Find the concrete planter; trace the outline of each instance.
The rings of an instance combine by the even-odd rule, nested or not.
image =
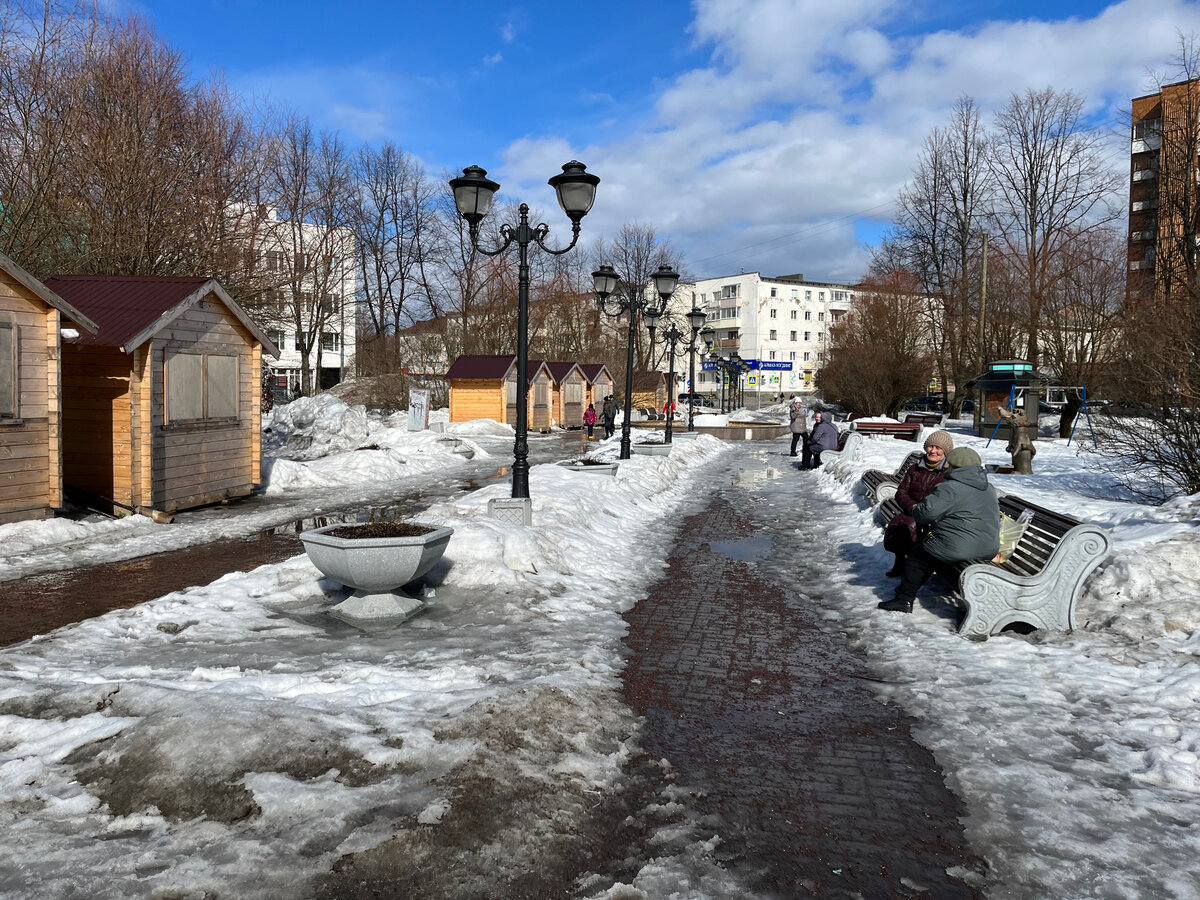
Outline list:
[[[414,536],[349,538],[328,533],[348,526],[341,524],[334,524],[300,534],[310,561],[329,578],[355,590],[353,595],[330,610],[330,615],[354,623],[384,623],[404,621],[424,607],[425,603],[397,590],[428,572],[442,556],[454,531],[447,527],[436,527],[426,534]]]
[[[614,462],[609,463],[589,464],[581,464],[577,462],[565,462],[558,464],[563,468],[569,471],[580,474],[615,476],[618,468],[618,463]]]
[[[667,444],[653,444],[641,443],[631,445],[630,450],[633,455],[656,456],[669,456],[671,449],[671,445]]]
[[[675,442],[693,440],[699,436],[700,432],[694,432],[681,431],[679,432],[674,432],[672,436],[672,441]]]

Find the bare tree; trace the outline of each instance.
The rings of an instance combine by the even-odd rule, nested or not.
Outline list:
[[[1006,107],[997,114],[989,161],[997,189],[991,215],[1001,237],[997,250],[1008,257],[1023,281],[1026,306],[1027,358],[1036,369],[1040,363],[1040,336],[1043,312],[1056,280],[1065,272],[1060,257],[1077,241],[1116,218],[1119,210],[1112,201],[1121,181],[1102,158],[1100,134],[1085,129],[1080,119],[1084,100],[1075,94],[1050,88],[1013,95]]]
[[[895,416],[905,399],[923,393],[932,370],[932,354],[924,319],[925,296],[918,278],[904,270],[876,273],[857,287],[858,301],[849,313],[831,328],[830,359],[820,373],[822,390],[826,398],[865,414]]]
[[[978,371],[978,351],[975,338],[980,266],[979,232],[995,184],[986,162],[987,140],[980,122],[979,110],[972,99],[963,96],[957,101],[946,129],[935,129],[925,143],[911,182],[899,196],[897,228],[877,253],[877,265],[904,267],[916,275],[929,301],[925,314],[940,380],[947,392],[951,384],[956,388]],[[954,411],[961,407],[962,397],[951,394],[948,398]]]
[[[315,134],[308,119],[292,118],[282,131],[269,168],[270,189],[278,204],[278,217],[272,224],[272,252],[280,254],[275,260],[281,264],[281,294],[273,297],[279,305],[275,314],[285,317],[295,331],[297,348],[301,356],[301,392],[308,395],[323,387],[312,382],[314,350],[316,372],[321,370],[325,329],[337,318],[354,317],[353,305],[348,310],[344,293],[353,265],[353,233],[350,228],[352,191],[351,165],[344,147],[336,136],[326,133]]]

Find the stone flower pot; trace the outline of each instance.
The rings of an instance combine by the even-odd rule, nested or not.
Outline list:
[[[330,610],[330,615],[354,623],[383,623],[404,621],[425,607],[423,602],[397,590],[428,572],[441,558],[453,533],[452,528],[399,524],[402,530],[418,531],[422,533],[378,536],[360,534],[364,530],[387,531],[386,526],[358,526],[338,523],[302,533],[300,537],[311,562],[329,578],[355,590],[351,596]]]
[[[559,464],[563,468],[576,473],[583,474],[615,476],[618,468],[618,463],[597,461],[573,460],[575,461],[565,461]]]
[[[664,443],[638,443],[631,445],[630,449],[632,454],[636,455],[655,456],[669,456],[671,449],[671,445]]]
[[[681,440],[687,441],[688,440],[693,440],[699,437],[700,432],[677,431],[673,433],[673,437],[672,438],[673,442],[677,442]]]

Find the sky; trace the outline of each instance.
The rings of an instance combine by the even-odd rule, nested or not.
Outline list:
[[[489,517],[488,500],[509,496],[507,479],[433,503],[418,518],[454,529],[445,557],[416,588],[426,608],[403,625],[345,625],[328,615],[348,594],[301,555],[170,594],[0,649],[0,894],[6,898],[216,896],[268,900],[315,895],[314,880],[351,862],[395,879],[422,865],[448,896],[488,896],[499,872],[538,870],[588,827],[600,798],[615,796],[628,833],[647,837],[627,851],[625,883],[587,878],[589,900],[757,897],[715,850],[733,835],[728,824],[701,815],[696,790],[661,760],[662,782],[647,792],[636,789],[639,722],[621,698],[626,612],[661,578],[680,524],[716,494],[738,507],[749,527],[712,550],[741,560],[862,654],[871,673],[864,682],[913,717],[913,736],[930,750],[964,808],[962,822],[973,852],[988,863],[988,897],[1200,898],[1195,824],[1200,817],[1200,494],[1155,506],[1134,502],[1087,440],[1067,444],[1049,426],[1041,432],[1033,476],[991,475],[996,487],[1100,526],[1111,539],[1111,552],[1079,591],[1076,629],[968,640],[956,633],[957,610],[934,581],[911,615],[882,612],[874,605],[893,591],[878,521],[859,484],[866,469],[895,470],[914,444],[875,439],[810,473],[792,469],[787,437],[761,443],[677,438],[669,455],[620,460],[615,475],[582,474],[552,463],[531,467],[532,527]],[[512,430],[489,420],[450,424],[444,408],[430,418],[444,433],[406,431],[406,416],[374,416],[325,394],[276,408],[268,419],[269,491],[314,516],[330,494],[377,491],[382,470],[397,490],[484,473],[511,459]],[[262,529],[261,512],[233,507],[184,512],[169,526],[141,517],[0,524],[0,581],[18,577],[38,562],[56,571],[124,557],[132,545],[176,547]],[[945,422],[957,446],[973,446],[988,465],[1009,461],[1003,446],[972,434],[970,418]],[[616,461],[620,438],[589,444],[590,456]],[[732,418],[785,419],[783,405]],[[661,436],[638,429],[637,442]]]
[[[1181,34],[1200,33],[1199,0],[1159,0],[943,3],[932,0],[675,0],[562,3],[265,2],[261,0],[110,0],[114,10],[146,16],[169,43],[183,51],[197,76],[219,69],[241,95],[285,105],[352,143],[392,141],[419,158],[434,178],[476,163],[502,184],[503,197],[544,212],[554,235],[570,234],[545,181],[574,157],[602,178],[595,205],[584,224],[584,244],[633,221],[651,225],[683,255],[690,275],[712,277],[746,270],[771,275],[801,272],[812,280],[853,281],[865,273],[869,245],[888,227],[896,195],[910,176],[922,142],[961,94],[972,96],[988,117],[1015,93],[1052,86],[1084,96],[1088,121],[1107,135],[1108,158],[1116,169],[1126,169],[1128,100],[1153,90],[1152,72],[1167,73]]]

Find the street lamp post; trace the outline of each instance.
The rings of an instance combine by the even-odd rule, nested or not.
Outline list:
[[[629,315],[624,412],[619,458],[623,460],[630,458],[634,350],[637,314],[647,308],[643,286],[628,284],[624,297],[614,298],[614,305],[610,308],[607,302],[623,279],[611,265],[602,265],[593,274],[594,287],[600,312],[610,317],[618,317],[627,311]],[[680,275],[674,268],[664,265],[658,268],[651,278],[664,308],[675,290]]]
[[[675,358],[679,344],[686,335],[674,322],[670,322],[667,327],[657,339],[655,335],[658,320],[664,313],[663,309],[650,308],[645,311],[644,315],[651,343],[659,343],[667,348],[669,356],[665,435],[665,443],[672,443],[673,431]],[[690,331],[689,345],[693,355],[691,375],[694,379],[694,359],[695,337],[707,316],[703,311],[695,307],[686,314]],[[689,431],[694,430],[691,423],[692,415],[689,410]],[[691,391],[694,403],[694,384]]]
[[[695,360],[697,348],[697,336],[708,342],[706,333],[711,334],[713,330],[704,326],[707,316],[704,310],[694,306],[692,310],[687,314],[691,331],[691,339],[689,343],[689,399],[688,432],[694,432],[694,415],[696,390],[695,369]]]
[[[519,252],[517,378],[517,417],[511,497],[515,499],[529,499],[529,470],[527,433],[529,272],[528,247],[533,242],[549,254],[560,255],[570,251],[578,241],[581,221],[593,204],[599,177],[586,172],[586,166],[575,159],[562,166],[563,172],[550,178],[548,183],[555,189],[559,205],[572,222],[572,240],[567,247],[558,250],[543,243],[550,230],[544,222],[531,227],[529,223],[529,207],[523,203],[519,206],[519,222],[515,228],[506,223],[499,229],[504,244],[494,249],[482,248],[478,242],[479,225],[490,210],[499,184],[486,178],[486,171],[478,166],[465,167],[461,176],[449,180],[459,214],[468,223],[471,245],[486,256],[499,256],[515,243]]]

